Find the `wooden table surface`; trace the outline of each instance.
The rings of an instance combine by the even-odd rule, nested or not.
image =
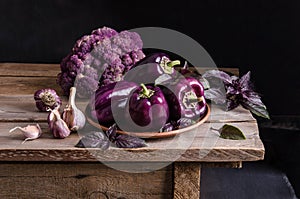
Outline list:
[[[257,123],[249,111],[239,107],[234,110],[227,112],[216,106],[211,105],[211,114],[208,120],[195,130],[172,138],[147,140],[148,147],[133,149],[122,149],[111,147],[107,150],[86,149],[73,147],[81,138],[75,133],[64,139],[54,139],[49,131],[46,121],[48,113],[39,112],[35,106],[33,94],[36,90],[44,88],[53,88],[62,96],[60,87],[56,83],[56,75],[60,72],[59,64],[37,64],[1,63],[0,68],[0,163],[0,198],[25,198],[29,195],[33,198],[91,198],[95,197],[118,198],[199,198],[200,178],[201,166],[220,166],[241,167],[242,161],[255,161],[264,159],[264,147],[259,135]],[[226,123],[239,127],[246,136],[247,140],[231,140],[219,138],[217,133],[210,130],[210,127],[218,128]],[[24,126],[37,123],[42,127],[43,133],[39,139],[22,143],[24,136],[19,132],[9,133],[10,129],[16,126]],[[122,172],[103,164],[104,161],[113,164],[121,164],[128,168],[132,168],[132,164],[144,166],[160,164],[164,163],[166,166],[157,170],[144,173],[135,171],[135,175],[129,172]],[[77,105],[83,112],[88,101],[76,98]],[[47,191],[37,192],[42,187],[54,188]],[[223,69],[236,74],[238,69]],[[66,103],[67,97],[63,97],[63,107]],[[86,128],[91,128],[88,124]]]

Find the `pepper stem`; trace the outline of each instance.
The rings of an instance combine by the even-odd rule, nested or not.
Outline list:
[[[169,67],[174,67],[176,65],[180,65],[180,60],[173,60],[175,61],[170,61],[165,64]]]
[[[143,90],[142,92],[143,94],[144,95],[148,97],[150,94],[150,92],[145,85],[145,84],[142,83],[141,86]]]
[[[204,100],[202,95],[201,97],[195,98],[190,98],[188,99],[190,103],[198,102],[202,102]]]
[[[139,95],[141,98],[149,98],[154,95],[154,90],[149,89],[145,86],[146,85],[142,83],[141,85],[142,89],[142,90]]]

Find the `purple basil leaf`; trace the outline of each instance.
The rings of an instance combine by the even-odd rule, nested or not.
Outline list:
[[[117,127],[116,123],[112,125],[107,129],[109,130],[105,131],[105,133],[108,139],[112,142],[116,139],[117,133],[116,134],[117,128]]]
[[[195,121],[189,118],[180,118],[177,122],[177,123],[179,129],[189,126],[196,123],[195,122]]]
[[[209,89],[204,91],[204,94],[205,98],[210,100],[217,104],[224,104],[226,101],[226,94],[219,88],[211,88]]]
[[[238,90],[234,87],[230,85],[228,87],[227,85],[226,91],[227,89],[226,94],[229,95],[238,95],[240,93],[239,90]]]
[[[209,80],[210,79],[217,78],[223,81],[223,83],[227,84],[231,84],[231,79],[230,75],[229,75],[225,72],[217,70],[208,70],[210,71],[206,71],[202,76],[204,78]]]
[[[161,128],[159,132],[168,132],[174,130],[175,126],[170,122],[168,123],[167,123]]]
[[[241,88],[250,89],[251,87],[250,76],[251,72],[249,70],[249,72],[242,76],[239,81],[240,85]]]
[[[106,136],[101,132],[100,132],[93,131],[88,134],[82,137],[79,141],[75,146],[75,147],[82,148],[99,148],[103,150],[105,150],[110,147],[110,143]]]
[[[246,98],[245,96],[243,101],[247,101],[252,104],[254,104],[258,106],[260,106],[266,109],[266,107],[261,100],[261,98],[257,93],[253,92],[249,92],[248,94],[247,92],[247,96]]]
[[[197,78],[203,86],[205,90],[210,88],[210,83],[209,85],[208,79],[207,81],[204,77],[203,79],[203,76],[200,76]]]
[[[124,134],[122,134],[117,136],[114,143],[119,148],[134,148],[143,147],[147,146],[146,142],[143,139],[136,137]]]
[[[262,104],[260,105],[254,104],[248,101],[242,101],[241,104],[243,107],[249,110],[256,115],[262,117],[269,119],[270,119],[268,111],[266,110],[266,106]]]
[[[231,100],[229,98],[226,102],[226,111],[229,111],[234,109],[239,105],[239,101],[237,100],[233,100],[235,99]]]

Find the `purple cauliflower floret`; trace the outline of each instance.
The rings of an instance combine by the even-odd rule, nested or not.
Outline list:
[[[103,72],[101,77],[100,78],[99,85],[102,86],[115,82],[121,81],[123,78],[123,72],[125,68],[125,67],[122,63],[120,59],[116,59],[114,62],[109,65],[110,64],[107,64],[103,67],[105,67],[105,71]]]
[[[118,32],[108,27],[102,27],[104,28],[99,28],[95,30],[92,31],[93,36],[94,35],[97,35],[103,38],[107,37],[109,38],[118,34]]]
[[[91,67],[88,65],[87,64],[84,68],[84,69],[77,77],[74,84],[77,89],[81,91],[79,94],[78,92],[78,96],[84,98],[87,96],[91,96],[93,93],[98,87],[98,82],[99,82],[98,78],[98,74],[96,69]]]
[[[71,88],[74,84],[74,78],[70,77],[68,73],[66,72],[61,72],[63,73],[59,73],[57,78],[57,82],[61,87],[63,91],[67,94],[67,93],[69,94],[70,87]]]
[[[79,58],[84,59],[84,56],[92,51],[92,50],[97,42],[101,41],[106,38],[109,38],[117,34],[118,34],[117,31],[107,27],[102,27],[104,28],[100,28],[93,31],[91,35],[86,35],[81,38],[82,39],[77,40],[74,47],[73,48],[73,52],[77,54]]]
[[[124,54],[128,53],[132,51],[136,51],[142,48],[143,44],[142,41],[137,33],[133,32],[125,31],[123,31],[119,33],[117,37],[113,37],[111,42],[120,48],[121,48]]]
[[[78,96],[82,98],[86,98],[87,96],[91,96],[94,92],[94,90],[98,88],[98,80],[96,80],[86,75],[80,74],[79,74],[75,81],[74,86],[77,88],[75,89],[82,91],[79,93],[77,93]]]
[[[138,61],[145,57],[142,48],[143,44],[139,34],[135,33],[136,32],[123,31],[119,33],[111,28],[104,27],[92,31],[91,35],[85,35],[78,40],[76,42],[70,54],[67,55],[61,62],[61,73],[58,74],[57,82],[61,87],[66,95],[69,95],[69,90],[73,85],[77,87],[77,93],[79,97],[87,98],[100,86],[106,85],[106,84],[122,80],[125,73]]]

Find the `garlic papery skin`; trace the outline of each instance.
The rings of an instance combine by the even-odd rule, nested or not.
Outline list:
[[[58,110],[57,109],[53,109],[48,116],[48,120],[49,128],[51,132],[55,138],[65,138],[69,136],[71,132],[64,120],[62,119]]]
[[[76,87],[71,87],[70,90],[69,100],[62,114],[62,118],[66,123],[71,131],[76,131],[83,128],[86,122],[86,119],[84,113],[76,107],[75,102],[76,91]]]
[[[11,132],[12,132],[16,130],[20,130],[26,138],[25,139],[22,143],[22,144],[29,140],[33,140],[39,138],[41,136],[42,132],[41,128],[40,128],[39,124],[34,124],[36,125],[27,125],[26,127],[22,127],[18,126],[13,128],[8,131]]]
[[[41,111],[47,111],[48,108],[52,109],[57,108],[58,108],[61,106],[62,102],[61,98],[58,96],[55,90],[50,88],[45,88],[47,89],[43,89],[37,90],[34,94],[34,99],[36,103],[36,107]]]

